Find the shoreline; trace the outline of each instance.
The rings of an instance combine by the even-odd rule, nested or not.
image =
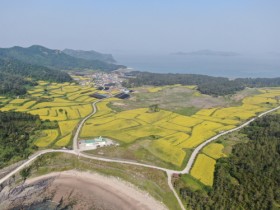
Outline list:
[[[168,208],[159,201],[154,198],[148,193],[139,189],[139,188],[134,185],[119,178],[109,176],[105,176],[98,173],[86,172],[87,171],[68,170],[70,171],[55,172],[40,176],[28,178],[24,184],[24,188],[28,188],[28,186],[36,186],[36,183],[41,183],[48,179],[53,181],[47,181],[46,188],[44,188],[43,196],[49,195],[53,193],[51,201],[58,204],[62,201],[66,203],[74,199],[75,203],[72,209],[90,209],[93,207],[100,209],[120,209],[151,210],[156,209],[161,210],[165,210]],[[38,201],[43,199],[42,196]],[[30,198],[26,198],[27,201]],[[22,196],[22,192],[20,196]]]

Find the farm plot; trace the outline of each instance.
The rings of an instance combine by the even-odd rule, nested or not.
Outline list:
[[[164,161],[172,164],[178,167],[179,167],[183,164],[186,154],[186,152],[181,148],[173,145],[169,140],[160,139],[155,141],[154,141],[147,147],[146,148],[150,153]]]
[[[3,107],[0,108],[1,111],[11,110],[31,113],[29,114],[39,115],[42,120],[58,121],[59,130],[47,130],[42,132],[42,136],[38,137],[35,144],[40,147],[46,147],[53,144],[56,146],[66,146],[71,140],[73,131],[80,120],[89,114],[92,110],[91,102],[96,100],[88,96],[89,93],[97,90],[89,86],[82,87],[76,84],[64,83],[63,84],[57,83],[50,83],[42,81],[39,81],[39,85],[34,87],[28,91],[28,94],[24,98],[14,99],[1,98],[1,100]],[[4,104],[3,101],[10,101],[10,103]],[[66,97],[72,94],[72,98],[68,98]],[[54,142],[58,139],[58,143]]]
[[[56,142],[55,145],[56,146],[60,147],[64,147],[68,145],[71,140],[72,135],[71,134],[67,134],[69,135],[63,137]]]
[[[107,99],[106,101],[102,101],[97,104],[97,113],[93,116],[96,117],[111,114],[109,113],[113,113],[113,110],[112,110],[107,106],[109,102]]]
[[[226,156],[223,152],[224,146],[222,144],[216,143],[211,143],[208,145],[204,148],[203,148],[202,152],[207,155],[215,159],[221,158],[222,157],[226,157]]]
[[[197,179],[204,184],[208,186],[213,186],[214,172],[216,162],[214,159],[207,156],[203,154],[199,154],[193,167],[190,173],[193,177]]]
[[[61,135],[64,136],[70,133],[72,133],[72,132],[75,128],[77,125],[79,121],[80,120],[69,120],[67,121],[60,121],[58,122],[60,130]]]
[[[210,116],[214,113],[213,112],[217,110],[217,108],[213,108],[209,109],[203,109],[197,112],[196,115],[209,116]]]
[[[34,104],[38,103],[35,101],[29,101],[25,103],[20,107],[24,110],[31,108]]]
[[[257,113],[267,110],[276,105],[276,101],[271,99],[267,99],[262,92],[260,95],[245,98],[242,105],[234,107],[227,107],[225,108],[219,107],[208,109],[203,109],[191,116],[185,116],[165,110],[161,110],[157,112],[150,112],[148,108],[141,108],[117,112],[114,111],[108,107],[109,100],[107,99],[97,104],[98,111],[96,115],[89,119],[83,128],[81,133],[81,137],[107,136],[118,141],[123,145],[130,144],[135,144],[140,145],[135,141],[142,141],[147,143],[141,145],[154,156],[161,160],[172,164],[177,167],[180,167],[186,157],[186,152],[197,146],[206,140],[220,133],[234,128],[239,124],[246,120],[257,115]],[[204,152],[210,157],[217,158],[222,156],[221,145],[210,145]],[[274,92],[270,97],[274,98],[278,93]]]
[[[48,146],[56,140],[59,135],[59,134],[58,130],[54,129],[50,129],[48,130],[43,130],[40,137],[35,141],[35,145],[39,147],[46,147]]]
[[[192,148],[197,146],[206,140],[217,134],[215,131],[217,129],[223,127],[223,125],[222,124],[208,121],[205,121],[195,126],[192,131],[191,137],[185,141],[181,143],[181,146],[184,148]]]
[[[15,99],[13,100],[8,103],[13,104],[22,104],[26,102],[27,101],[29,100],[27,99]]]

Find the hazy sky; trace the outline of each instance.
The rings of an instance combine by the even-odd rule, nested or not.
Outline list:
[[[171,0],[78,0],[0,0],[0,47],[10,47],[15,45],[26,46],[38,44],[51,48],[61,49],[68,48],[89,50],[93,49],[103,52],[118,53],[133,53],[158,52],[165,53],[206,49],[242,52],[280,52],[280,0]]]

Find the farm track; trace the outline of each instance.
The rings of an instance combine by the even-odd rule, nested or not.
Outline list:
[[[92,103],[93,109],[91,113],[82,120],[79,124],[74,136],[73,141],[73,150],[56,150],[52,149],[44,150],[38,152],[29,157],[29,159],[21,165],[12,171],[4,177],[0,179],[0,185],[17,173],[25,167],[31,164],[35,159],[44,154],[56,152],[59,152],[71,154],[83,157],[85,158],[97,160],[107,162],[116,163],[127,164],[145,167],[160,170],[166,172],[169,186],[171,190],[176,198],[182,210],[186,210],[182,202],[172,184],[172,174],[176,173],[179,174],[186,174],[190,173],[190,171],[197,156],[201,149],[203,149],[206,145],[222,136],[233,132],[243,128],[248,125],[252,122],[261,117],[279,109],[280,109],[280,106],[267,111],[253,118],[241,125],[235,128],[219,134],[207,140],[196,147],[187,163],[186,167],[180,171],[168,169],[151,165],[145,164],[140,163],[127,160],[118,160],[109,158],[105,158],[97,157],[82,153],[79,149],[78,144],[78,140],[79,134],[85,122],[97,112],[96,103],[97,103],[103,100],[99,100]]]

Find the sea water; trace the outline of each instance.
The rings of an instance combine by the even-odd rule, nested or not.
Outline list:
[[[268,78],[275,77],[280,77],[280,55],[270,55],[266,54],[262,55],[238,55],[234,56],[196,55],[186,55],[164,54],[122,54],[114,54],[114,56],[119,63],[125,65],[139,71],[145,71],[157,73],[185,73],[200,74],[214,76],[219,76],[231,78],[237,78],[252,77],[250,78],[264,77]]]

